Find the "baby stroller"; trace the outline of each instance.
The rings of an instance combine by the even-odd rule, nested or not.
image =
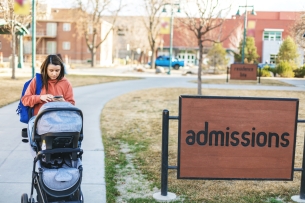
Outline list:
[[[81,190],[82,170],[83,170],[81,161],[83,152],[81,148],[81,142],[83,138],[83,118],[82,111],[71,104],[67,102],[50,102],[43,105],[35,118],[31,118],[27,129],[22,129],[22,137],[27,138],[22,141],[30,143],[30,149],[35,155],[34,159],[32,177],[31,191],[30,198],[25,192],[21,197],[21,203],[83,203],[84,201],[83,195]],[[36,202],[34,198],[34,187],[37,193]]]

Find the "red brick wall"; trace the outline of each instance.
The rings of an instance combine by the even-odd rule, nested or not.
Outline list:
[[[4,58],[6,58],[10,56],[12,51],[11,42],[11,36],[9,35],[0,35],[0,37],[1,47],[0,52],[2,52]]]
[[[255,29],[251,30],[247,29],[247,36],[254,36],[256,45],[259,56],[262,57],[263,32],[265,28],[274,29],[283,29],[282,38],[284,39],[290,34],[290,30],[294,23],[296,19],[298,19],[301,13],[295,12],[257,12],[257,15],[255,16],[248,14],[248,21],[246,22],[254,21],[255,25]],[[179,23],[179,18],[174,19],[173,47],[193,47],[194,49],[198,49],[196,37],[193,32],[187,29],[186,27]],[[222,43],[225,48],[230,48],[230,41],[228,35],[240,24],[242,24],[242,28],[243,30],[244,16],[240,16],[235,19],[228,19],[224,22],[223,26],[211,31],[209,35],[216,40],[219,36],[219,33],[222,32],[222,33],[219,39],[224,40]],[[164,41],[163,47],[170,47],[170,35],[168,34],[162,36]],[[211,46],[213,43],[206,42],[205,46]]]

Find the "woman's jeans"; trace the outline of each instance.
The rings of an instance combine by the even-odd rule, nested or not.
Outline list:
[[[28,126],[27,131],[28,137],[30,148],[31,153],[34,158],[36,156],[36,152],[35,151],[32,147],[35,143],[33,143],[32,138],[32,132],[34,135],[33,130],[33,128],[36,116],[34,116],[31,118],[30,119],[28,123]]]

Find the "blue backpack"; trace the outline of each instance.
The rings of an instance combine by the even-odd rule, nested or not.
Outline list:
[[[26,124],[28,123],[30,118],[34,115],[34,108],[32,108],[28,106],[24,106],[21,100],[21,99],[24,95],[29,85],[33,78],[29,80],[24,84],[20,100],[18,106],[16,110],[17,113],[20,117],[20,122],[26,123]],[[42,88],[43,83],[42,81],[42,77],[40,73],[36,73],[36,89],[35,94],[39,96]]]

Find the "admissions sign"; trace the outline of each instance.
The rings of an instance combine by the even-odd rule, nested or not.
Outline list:
[[[257,65],[255,64],[231,64],[230,73],[230,79],[245,80],[257,80]]]
[[[299,99],[271,98],[229,97],[195,96],[186,96],[182,95],[179,99],[179,127],[178,150],[178,178],[191,179],[243,179],[256,180],[260,179],[269,180],[292,180],[293,176],[297,121]]]

